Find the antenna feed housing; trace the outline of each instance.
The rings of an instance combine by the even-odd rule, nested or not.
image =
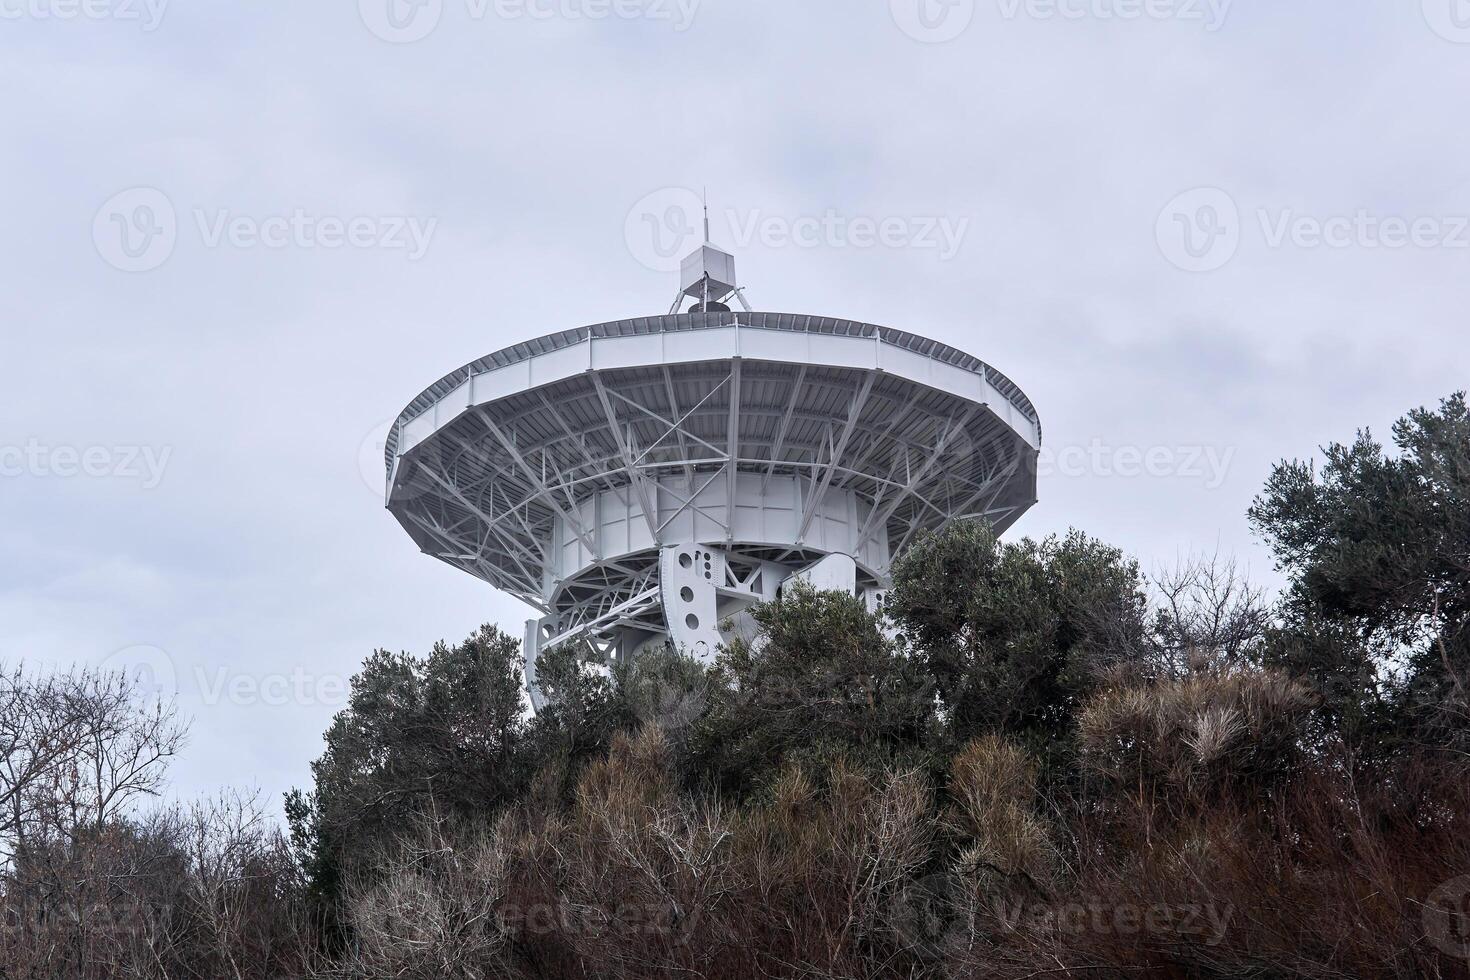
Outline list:
[[[684,259],[681,268],[681,295],[688,296],[704,302],[721,302],[738,289],[734,256],[710,244],[704,244]]]

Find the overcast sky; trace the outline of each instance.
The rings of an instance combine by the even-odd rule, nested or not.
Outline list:
[[[1040,409],[1051,466],[1015,536],[1084,528],[1159,568],[1198,551],[1234,554],[1263,582],[1275,577],[1244,516],[1273,462],[1391,420],[1466,385],[1470,296],[1470,2],[1446,0],[936,0],[542,0],[305,0],[269,3],[141,0],[0,0],[0,190],[4,271],[0,281],[0,657],[47,663],[148,663],[177,686],[194,735],[174,774],[180,794],[251,783],[273,796],[305,782],[347,678],[375,646],[419,652],[490,621],[518,634],[526,609],[418,551],[382,506],[380,441],[387,422],[427,384],[480,355],[557,329],[666,310],[676,287],[662,257],[683,244],[692,192],[708,185],[717,242],[733,250],[755,308],[848,317],[899,327],[970,351],[1013,377]]]

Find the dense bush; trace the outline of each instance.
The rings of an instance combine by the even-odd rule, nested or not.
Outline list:
[[[1252,521],[1266,535],[1292,584],[1283,604],[1283,629],[1275,644],[1279,661],[1314,681],[1324,697],[1324,723],[1327,731],[1344,739],[1355,758],[1382,759],[1406,744],[1451,751],[1463,757],[1470,748],[1470,485],[1470,412],[1464,392],[1443,401],[1438,412],[1418,409],[1393,427],[1399,454],[1390,457],[1369,432],[1360,432],[1352,445],[1332,444],[1320,469],[1308,460],[1280,464],[1250,512]]]
[[[693,779],[734,800],[744,799],[752,789],[767,787],[790,762],[805,762],[820,771],[823,761],[841,756],[874,772],[886,765],[919,766],[936,730],[933,680],[885,634],[880,621],[855,597],[798,586],[781,598],[754,611],[758,632],[756,640],[737,640],[724,651],[707,683],[710,706],[692,725],[690,757],[685,768]]]
[[[1051,762],[1070,753],[1074,717],[1105,667],[1138,662],[1144,654],[1146,606],[1143,581],[1136,565],[1116,550],[1075,532],[1062,539],[1000,543],[985,524],[961,523],[940,534],[921,537],[895,565],[887,610],[909,641],[908,650],[935,683],[952,745],[980,735],[997,734],[1020,739]]]

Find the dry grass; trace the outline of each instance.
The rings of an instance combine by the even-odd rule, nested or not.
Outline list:
[[[358,953],[357,976],[712,978],[1131,977],[1467,977],[1466,961],[1445,941],[1466,918],[1440,886],[1470,866],[1470,783],[1463,770],[1405,768],[1392,786],[1364,793],[1322,769],[1296,772],[1274,783],[1270,795],[1239,795],[1246,783],[1216,786],[1208,805],[1185,801],[1143,812],[1116,790],[1063,806],[1039,798],[1034,763],[1023,751],[998,739],[978,739],[953,759],[947,798],[938,810],[924,779],[911,772],[871,778],[839,762],[823,773],[789,767],[764,802],[731,812],[675,791],[665,736],[653,727],[619,741],[581,780],[575,805],[564,814],[521,812],[451,857],[407,850],[400,859],[435,867],[427,878],[399,867],[378,890],[360,893],[354,915],[379,939]],[[1147,709],[1158,750],[1192,770],[1253,757],[1247,745],[1297,710],[1298,693],[1270,678],[1184,681]],[[1113,703],[1126,703],[1138,693],[1112,692]]]

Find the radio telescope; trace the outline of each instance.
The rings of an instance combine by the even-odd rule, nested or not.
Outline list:
[[[524,601],[538,612],[525,628],[526,680],[537,707],[536,664],[542,652],[573,641],[617,661],[664,642],[708,661],[746,609],[797,580],[854,594],[878,608],[894,561],[919,534],[965,518],[984,518],[1003,531],[1036,501],[1036,456],[1042,436],[1038,414],[1023,392],[1004,375],[972,355],[907,332],[839,318],[751,311],[737,282],[733,256],[707,243],[686,258],[672,312],[597,324],[540,337],[486,356],[436,381],[398,416],[387,440],[387,507],[423,551]]]

